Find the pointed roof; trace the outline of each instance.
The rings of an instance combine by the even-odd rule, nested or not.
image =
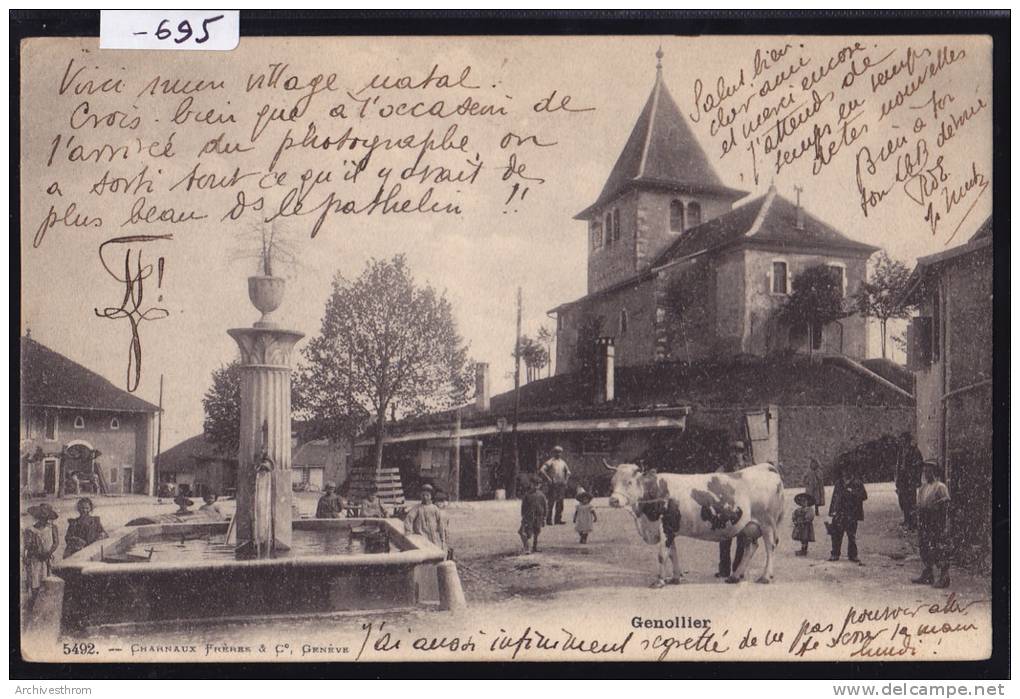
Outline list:
[[[660,64],[652,91],[596,202],[574,217],[584,220],[597,208],[627,189],[640,184],[687,192],[716,192],[730,195],[737,199],[748,193],[730,188],[723,184],[697,140],[664,82]]]
[[[113,385],[109,380],[43,345],[30,337],[22,336],[20,345],[21,365],[21,397],[23,405],[75,408],[129,412],[158,412],[158,407]]]

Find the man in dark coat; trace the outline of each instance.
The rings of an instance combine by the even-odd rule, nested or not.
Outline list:
[[[917,491],[921,484],[921,474],[923,462],[922,456],[910,432],[903,432],[901,436],[901,443],[896,463],[895,484],[900,507],[904,517],[903,525],[909,529],[914,529],[916,525],[916,505]]]
[[[736,538],[737,542],[736,550],[733,554],[731,564],[731,555],[733,539],[727,539],[719,542],[719,560],[718,569],[715,577],[730,580],[736,580],[732,576],[732,572],[738,568],[741,562],[746,545],[746,540],[738,534]],[[743,450],[743,442],[733,442],[734,452],[730,460],[722,467],[716,470],[723,473],[731,473],[741,469],[747,465]]]
[[[829,529],[832,541],[830,561],[838,561],[841,555],[842,541],[845,533],[848,543],[847,548],[848,560],[863,565],[859,559],[856,538],[858,522],[863,520],[863,503],[867,498],[867,493],[863,483],[856,476],[850,468],[844,467],[834,486],[829,512],[832,519]]]

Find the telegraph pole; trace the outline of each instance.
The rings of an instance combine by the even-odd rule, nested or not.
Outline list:
[[[163,409],[163,389],[164,375],[160,374],[159,399],[157,418],[157,436],[155,461],[153,469],[147,488],[150,496],[157,495],[159,486],[159,464],[161,452],[162,419]]]
[[[522,289],[518,286],[517,295],[517,305],[516,336],[514,352],[515,360],[514,383],[514,406],[512,430],[512,441],[513,463],[512,479],[509,485],[511,497],[516,496],[517,483],[520,472],[518,428],[520,405],[520,350],[522,319]]]

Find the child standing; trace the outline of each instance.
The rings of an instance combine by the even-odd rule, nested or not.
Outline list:
[[[44,578],[50,575],[51,559],[59,544],[59,532],[53,521],[59,518],[57,512],[46,502],[28,508],[28,512],[35,520],[34,524],[23,531],[25,571],[29,597],[33,598],[40,587]]]
[[[795,495],[794,501],[797,507],[792,516],[793,528],[792,539],[801,542],[801,549],[794,553],[798,556],[807,556],[809,543],[815,541],[813,521],[815,513],[815,503],[813,497],[807,492]]]
[[[585,544],[589,535],[593,529],[593,525],[597,520],[597,515],[592,504],[592,497],[590,493],[583,491],[577,496],[578,503],[575,509],[573,517],[575,528],[579,535],[581,544]]]
[[[522,499],[521,510],[521,524],[518,532],[522,543],[524,553],[529,553],[528,542],[532,540],[531,552],[538,552],[538,538],[548,511],[548,502],[545,496],[541,491],[537,479],[531,479],[528,485],[529,491]]]

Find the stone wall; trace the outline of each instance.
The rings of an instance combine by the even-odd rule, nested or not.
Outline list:
[[[556,374],[570,373],[576,369],[575,357],[580,328],[586,317],[599,317],[603,320],[600,335],[615,338],[615,362],[617,366],[624,366],[650,363],[655,357],[655,305],[654,300],[655,286],[653,280],[647,280],[605,295],[588,298],[562,312],[556,345]],[[625,309],[627,313],[627,332],[622,332],[622,313]]]
[[[783,465],[784,482],[789,488],[802,486],[812,456],[820,461],[829,483],[832,478],[831,467],[836,457],[856,446],[886,435],[896,436],[905,431],[913,431],[914,407],[849,406],[779,406],[779,460]]]
[[[593,250],[589,224],[588,232],[588,266],[587,271],[588,293],[593,293],[608,287],[635,274],[635,240],[638,218],[637,193],[631,192],[621,196],[594,212],[591,218],[603,222],[602,247]],[[608,237],[605,228],[605,213],[618,210],[620,221],[620,238],[611,244],[606,244]]]
[[[748,248],[744,254],[744,283],[746,291],[744,352],[761,355],[788,348],[806,350],[807,346],[798,346],[808,338],[792,338],[789,330],[776,321],[776,311],[786,303],[787,295],[772,293],[772,263],[778,259],[787,262],[790,289],[796,276],[811,267],[824,264],[838,264],[845,268],[845,295],[848,300],[858,291],[861,282],[866,278],[867,258],[826,254],[810,254],[770,249]],[[850,316],[827,326],[823,331],[821,350],[841,353],[858,360],[867,357],[868,337],[867,320],[859,316]]]
[[[683,234],[671,230],[670,213],[671,201],[680,200],[686,209],[692,201],[700,205],[702,223],[720,216],[730,210],[732,203],[732,198],[701,194],[695,195],[658,191],[642,191],[638,194],[637,219],[638,237],[635,248],[636,269],[643,269],[670,244]],[[685,229],[690,227],[689,223]]]

